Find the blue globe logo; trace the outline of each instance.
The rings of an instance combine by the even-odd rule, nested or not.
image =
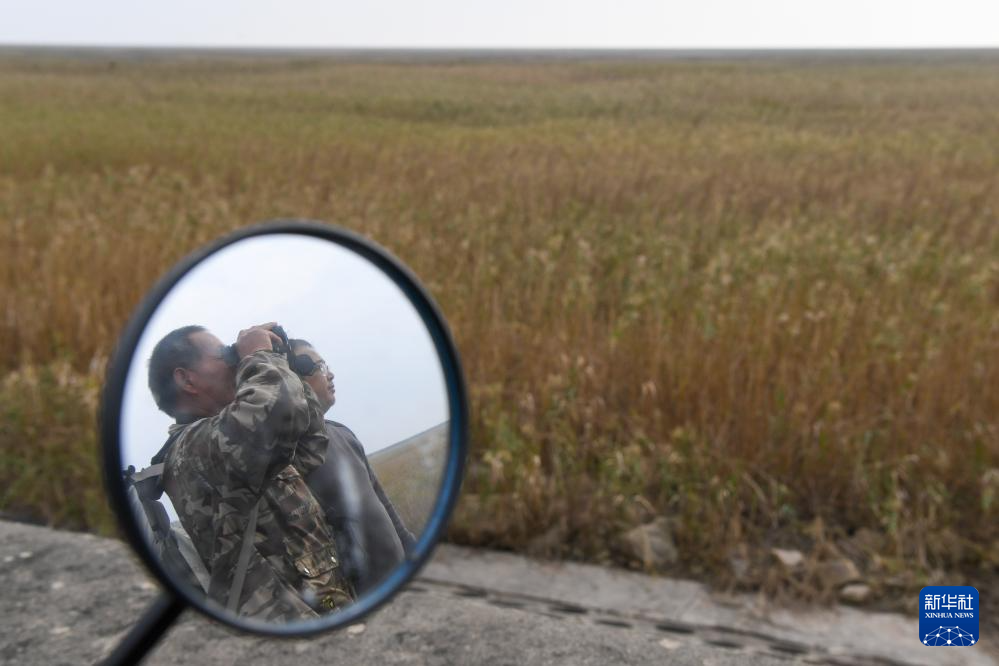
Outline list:
[[[942,626],[927,633],[922,640],[923,644],[929,646],[971,646],[975,644],[976,640],[974,635],[956,626]]]

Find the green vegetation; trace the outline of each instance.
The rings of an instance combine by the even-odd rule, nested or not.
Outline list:
[[[875,533],[862,564],[877,593],[938,581],[980,580],[999,566],[999,139],[999,67],[992,55],[959,58],[644,62],[355,62],[315,59],[0,60],[0,323],[3,421],[0,425],[0,508],[86,529],[109,530],[95,461],[94,404],[105,361],[125,320],[153,281],[185,253],[233,228],[288,215],[330,221],[375,238],[422,276],[452,325],[467,371],[472,401],[473,448],[465,494],[450,533],[452,540],[599,562],[632,563],[616,546],[620,532],[661,515],[674,517],[680,571],[807,595],[821,589],[775,568],[767,554],[773,544],[800,547],[813,564],[851,535]],[[749,564],[733,575],[733,552]]]

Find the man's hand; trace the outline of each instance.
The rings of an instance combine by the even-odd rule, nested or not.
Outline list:
[[[274,348],[275,344],[279,345],[283,344],[281,338],[270,330],[278,324],[275,322],[269,322],[257,326],[253,326],[247,329],[241,330],[237,338],[236,345],[237,353],[241,359],[248,355],[261,350],[271,351]]]

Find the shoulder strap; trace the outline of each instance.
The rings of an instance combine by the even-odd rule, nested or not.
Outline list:
[[[163,475],[164,467],[162,463],[153,465],[136,472],[132,466],[123,471],[123,477],[128,487],[133,489],[144,502],[153,502],[159,500],[163,493]]]
[[[162,476],[164,468],[164,463],[158,463],[148,467],[131,475],[132,480],[137,483],[146,479],[158,476]]]
[[[181,525],[171,523],[168,515],[160,500],[164,491],[163,483],[164,463],[160,462],[137,472],[131,467],[124,471],[129,502],[137,519],[144,515],[145,521],[140,521],[139,527],[148,543],[160,548],[159,556],[175,566],[179,571],[183,571],[185,564],[190,574],[190,582],[200,586],[206,593],[208,589],[209,574],[190,538]]]
[[[259,497],[250,513],[246,529],[243,535],[243,539],[234,576],[228,597],[227,608],[230,612],[237,612],[247,569],[249,564],[250,553],[253,546],[253,541],[260,501]]]

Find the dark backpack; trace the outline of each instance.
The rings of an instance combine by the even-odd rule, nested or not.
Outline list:
[[[164,465],[159,462],[136,473],[134,466],[129,466],[123,473],[129,504],[146,541],[152,549],[153,553],[169,572],[182,577],[195,589],[200,589],[207,593],[209,581],[209,573],[197,552],[190,538],[180,525],[171,523],[165,507],[160,501],[164,491],[162,477]]]

